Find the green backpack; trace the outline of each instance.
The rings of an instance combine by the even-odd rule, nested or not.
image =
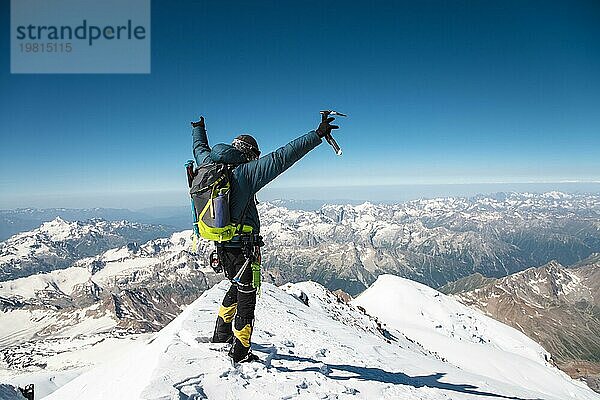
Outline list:
[[[203,164],[194,170],[192,161],[187,161],[186,166],[190,191],[195,237],[199,236],[212,241],[222,242],[231,240],[238,233],[252,233],[252,227],[243,225],[244,214],[239,225],[234,225],[231,221],[229,206],[230,182],[231,167],[222,163]]]

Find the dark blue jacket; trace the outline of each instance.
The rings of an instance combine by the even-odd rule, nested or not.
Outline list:
[[[311,150],[320,144],[321,140],[314,130],[292,141],[286,145],[262,157],[257,160],[246,162],[241,153],[229,145],[219,144],[210,149],[205,129],[198,127],[192,129],[193,145],[193,152],[197,165],[201,165],[214,162],[223,162],[231,164],[239,164],[233,169],[231,177],[230,210],[232,221],[238,224],[247,203],[248,207],[244,221],[244,225],[252,226],[253,232],[260,233],[260,221],[257,209],[253,197],[258,191],[286,170]]]

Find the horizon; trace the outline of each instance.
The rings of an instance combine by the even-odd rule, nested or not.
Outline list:
[[[205,115],[210,144],[228,142],[239,133],[248,132],[256,136],[264,154],[317,127],[321,108],[334,108],[350,116],[336,119],[341,128],[333,134],[345,153],[337,158],[325,142],[258,194],[260,198],[286,197],[300,200],[343,196],[394,200],[439,191],[426,186],[446,185],[453,194],[460,185],[516,186],[525,187],[577,185],[594,187],[600,180],[600,112],[600,45],[600,5],[595,1],[563,2],[473,2],[463,4],[434,1],[428,2],[393,2],[365,8],[361,2],[276,4],[265,2],[226,4],[189,2],[174,4],[154,1],[151,5],[151,73],[143,74],[10,74],[10,57],[0,59],[2,145],[0,149],[0,208],[42,204],[94,206],[117,204],[152,206],[185,204],[188,196],[183,164],[191,157],[190,121]],[[0,18],[10,27],[10,1],[0,4]],[[9,53],[10,35],[0,36],[0,52]],[[410,194],[389,188],[410,187]]]
[[[542,183],[488,183],[466,184],[432,184],[351,186],[340,187],[288,188],[265,189],[259,193],[259,202],[282,201],[304,203],[355,204],[366,202],[377,204],[387,204],[402,203],[414,200],[451,197],[460,198],[468,198],[480,195],[488,196],[500,193],[522,193],[540,194],[552,192],[560,192],[575,195],[600,195],[600,182],[564,182],[556,183],[544,182]],[[18,203],[11,204],[0,200],[0,210],[45,209],[61,208],[70,209],[123,209],[136,212],[141,212],[151,209],[161,209],[189,207],[189,195],[184,191],[149,192],[124,194],[118,193],[111,196],[97,193],[84,196],[66,198],[60,194],[53,196],[47,194],[37,199],[31,200],[28,205],[23,199]],[[150,199],[140,200],[144,196],[151,196]],[[322,196],[325,191],[328,195]]]

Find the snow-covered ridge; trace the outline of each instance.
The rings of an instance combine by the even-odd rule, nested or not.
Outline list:
[[[254,351],[264,362],[233,366],[226,355],[227,345],[205,343],[212,331],[218,305],[228,285],[225,281],[206,292],[170,324],[144,345],[93,369],[70,382],[44,399],[53,400],[126,398],[130,399],[257,398],[429,399],[490,399],[505,398],[558,400],[577,399],[597,399],[597,395],[582,384],[572,380],[540,358],[540,348],[520,333],[467,309],[445,295],[436,296],[433,290],[403,279],[385,276],[361,297],[369,315],[363,313],[357,306],[336,302],[335,297],[313,282],[285,287],[292,292],[303,291],[308,299],[307,305],[277,287],[265,283],[258,305],[253,341]],[[490,341],[475,342],[464,336],[453,336],[449,331],[441,333],[427,321],[419,323],[419,316],[406,308],[419,303],[418,310],[434,310],[445,327],[463,323],[456,312],[469,314],[472,325],[492,329],[484,333]],[[409,335],[403,331],[404,324],[392,318],[398,311],[407,311],[402,319],[412,322]],[[387,336],[376,329],[375,315],[386,323]],[[486,366],[474,372],[470,364]],[[428,346],[436,347],[442,352],[438,356]],[[401,298],[389,296],[395,293],[405,293]],[[453,346],[444,349],[444,342]],[[395,314],[383,311],[397,310]]]
[[[433,289],[413,281],[391,275],[381,275],[373,285],[352,302],[353,304],[362,306],[371,314],[379,316],[386,324],[399,330],[409,337],[420,337],[424,346],[441,354],[450,361],[473,373],[480,373],[488,368],[493,372],[498,366],[489,367],[488,358],[484,356],[492,348],[546,366],[551,366],[550,360],[551,356],[539,344],[512,328],[484,315]],[[477,351],[481,351],[481,357],[465,359],[464,354],[475,355]],[[401,309],[390,307],[390,305],[402,305]],[[515,384],[524,384],[524,382],[515,382]]]
[[[463,303],[474,307],[500,321],[507,323],[537,341],[548,350],[559,367],[575,378],[584,378],[596,391],[600,390],[600,366],[597,356],[600,351],[600,337],[594,332],[600,332],[600,317],[596,311],[600,305],[600,263],[597,255],[593,255],[575,267],[567,268],[554,261],[541,267],[528,269],[496,280],[482,281],[480,287],[457,293],[455,298]]]
[[[154,238],[169,234],[169,230],[164,227],[123,221],[107,221],[98,218],[85,221],[66,221],[58,217],[52,221],[46,222],[36,229],[30,231],[17,234],[0,243],[0,281],[18,278],[34,274],[68,267],[75,261],[83,257],[96,255],[106,250],[134,242],[142,243]]]
[[[170,238],[153,240],[142,245],[129,245],[107,251],[97,256],[81,259],[68,268],[30,276],[0,283],[0,351],[10,352],[27,341],[67,337],[75,332],[82,334],[110,333],[119,335],[125,332],[136,333],[159,330],[176,316],[186,306],[217,281],[214,271],[206,266],[203,247],[201,255],[191,253],[191,230],[173,234]],[[20,368],[26,366],[15,364],[11,368]]]
[[[77,261],[71,267],[42,274],[38,274],[5,282],[0,282],[0,296],[7,298],[11,297],[21,301],[36,299],[41,291],[53,290],[67,296],[72,295],[76,288],[90,280],[94,283],[102,286],[103,280],[109,277],[114,279],[116,275],[129,275],[134,271],[139,271],[159,262],[166,253],[172,254],[190,251],[191,243],[191,231],[184,231],[173,234],[170,238],[153,240],[140,246],[136,245],[129,245],[105,251],[97,256],[84,258]],[[50,228],[56,228],[56,224],[52,223]],[[41,227],[47,229],[46,223]]]

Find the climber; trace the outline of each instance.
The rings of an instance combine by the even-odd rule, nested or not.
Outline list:
[[[223,300],[219,310],[212,341],[219,343],[232,343],[229,354],[234,362],[247,362],[259,359],[250,350],[257,292],[253,282],[252,268],[243,267],[247,260],[260,261],[260,247],[263,243],[260,234],[260,221],[256,205],[255,196],[257,192],[322,142],[322,138],[330,136],[332,129],[338,129],[337,125],[330,125],[334,118],[323,112],[321,122],[317,128],[274,151],[261,157],[261,153],[257,142],[252,136],[245,134],[237,136],[230,146],[221,144],[209,148],[204,119],[202,115],[197,122],[192,122],[193,153],[198,166],[214,163],[224,163],[230,167],[229,211],[231,220],[244,228],[229,241],[215,241],[217,254],[225,275],[232,283]]]

